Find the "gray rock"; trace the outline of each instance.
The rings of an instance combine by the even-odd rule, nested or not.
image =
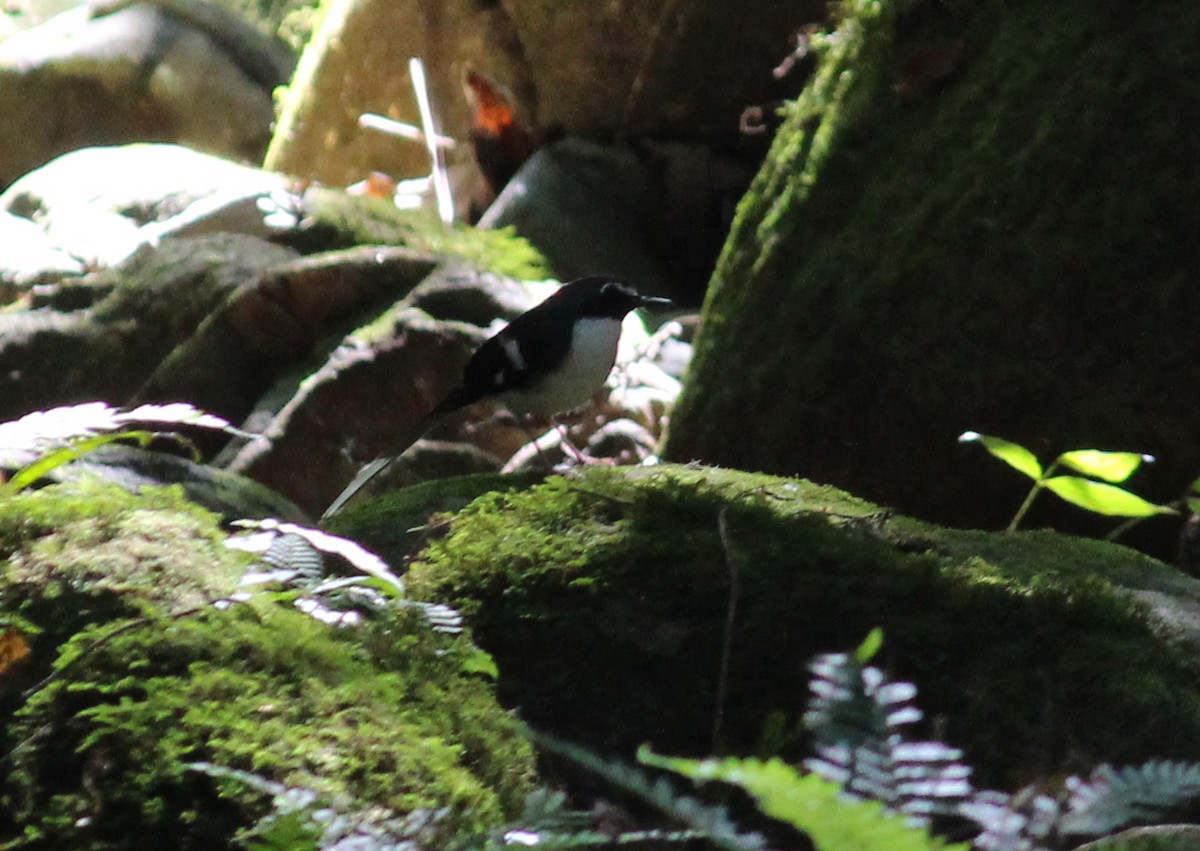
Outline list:
[[[78,460],[55,471],[50,480],[62,480],[93,473],[134,493],[146,486],[182,485],[188,499],[228,519],[257,518],[274,518],[292,522],[307,523],[310,519],[297,506],[265,487],[247,478],[177,456],[130,446],[109,445],[90,453]]]
[[[665,273],[650,251],[647,235],[655,205],[647,190],[651,180],[648,170],[632,152],[569,138],[538,151],[513,178],[480,220],[479,227],[512,226],[542,252],[563,281],[588,274],[610,273],[628,277],[648,291],[661,292],[666,289]]]
[[[285,46],[260,34],[219,6],[200,0],[186,2],[112,0],[75,7],[35,27],[17,33],[0,43],[0,108],[9,126],[21,126],[22,132],[0,136],[0,187],[64,152],[91,145],[138,140],[180,141],[206,150],[257,160],[265,147],[273,117],[272,89],[288,80],[293,59]]]
[[[1194,851],[1200,847],[1200,826],[1189,824],[1172,824],[1133,828],[1099,840],[1078,846],[1074,851],[1102,851],[1106,849],[1120,848],[1126,851]]]
[[[116,265],[143,245],[152,245],[168,237],[232,231],[266,238],[271,232],[258,208],[259,200],[284,189],[288,178],[176,145],[136,144],[123,146],[87,148],[65,154],[19,179],[0,195],[0,210],[34,221],[46,230],[54,247],[95,268]]]
[[[99,398],[118,404],[128,401],[172,350],[191,337],[207,317],[237,288],[255,280],[264,271],[296,257],[292,251],[245,236],[226,234],[166,242],[157,250],[145,250],[119,269],[81,279],[99,290],[106,286],[111,290],[93,307],[68,313],[47,309],[0,313],[0,419],[11,419],[34,410]]]
[[[0,211],[0,243],[4,250],[0,253],[0,293],[7,287],[11,288],[8,296],[0,297],[0,303],[7,302],[17,290],[24,290],[36,284],[66,276],[78,276],[86,271],[84,264],[77,258],[55,246],[45,231],[29,219]]]

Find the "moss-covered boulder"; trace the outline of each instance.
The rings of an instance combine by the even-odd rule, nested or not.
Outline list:
[[[689,467],[594,469],[482,496],[436,526],[443,534],[425,545],[408,573],[413,594],[458,605],[501,670],[500,692],[533,726],[605,752],[626,755],[643,741],[666,753],[774,750],[798,757],[806,748],[797,725],[807,699],[807,662],[818,652],[853,648],[876,625],[885,631],[883,666],[916,683],[937,735],[965,749],[981,783],[1010,788],[1037,777],[1157,756],[1200,759],[1200,689],[1194,634],[1167,601],[1196,607],[1200,584],[1156,561],[1121,546],[1040,531],[1008,535],[946,530],[901,517],[834,489],[799,480]],[[727,692],[719,698],[722,653],[729,651]],[[416,526],[412,505],[401,501],[407,526]]]
[[[176,489],[151,490],[135,497],[111,486],[81,481],[0,499],[0,609],[6,653],[26,642],[30,653],[0,674],[1,751],[7,760],[0,791],[4,805],[0,837],[33,847],[112,848],[153,847],[194,848],[226,847],[235,832],[254,822],[270,805],[261,792],[228,778],[220,781],[186,767],[203,761],[402,814],[423,808],[449,808],[448,828],[472,830],[495,824],[520,805],[532,774],[529,748],[477,673],[478,651],[465,637],[439,635],[416,615],[386,611],[356,626],[329,626],[265,595],[225,606],[213,605],[231,593],[246,564],[227,547],[213,515],[186,502]]]
[[[1160,458],[1136,486],[1155,500],[1177,499],[1200,470],[1196,316],[1200,311],[1198,226],[1200,222],[1200,136],[1191,81],[1200,73],[1200,6],[1174,2],[1139,8],[1098,2],[908,3],[901,0],[857,0],[837,5],[846,16],[836,36],[813,41],[821,60],[806,92],[790,106],[771,153],[740,209],[713,281],[688,386],[673,419],[666,457],[812,477],[937,522],[993,527],[1004,523],[1026,483],[982,454],[955,449],[954,436],[971,428],[1019,441],[1044,457],[1083,447],[1151,452]],[[1073,510],[1052,516],[1058,528],[1095,530],[1094,517]],[[1178,529],[1163,521],[1158,546],[1165,553]],[[1034,514],[1049,519],[1057,504],[1045,499]]]

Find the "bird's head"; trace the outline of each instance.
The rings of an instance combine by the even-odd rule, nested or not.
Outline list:
[[[608,276],[593,276],[579,279],[564,285],[552,298],[572,307],[579,316],[590,318],[606,318],[621,319],[632,310],[643,307],[664,307],[673,304],[669,299],[642,295],[633,285],[619,278]]]

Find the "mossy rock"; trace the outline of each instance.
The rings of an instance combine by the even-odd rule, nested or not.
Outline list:
[[[1192,851],[1200,846],[1200,827],[1190,824],[1170,824],[1154,826],[1133,828],[1103,839],[1078,846],[1075,851],[1144,851]]]
[[[306,230],[311,231],[310,237],[322,235],[336,244],[349,245],[369,244],[402,245],[422,252],[453,257],[494,273],[525,280],[539,280],[547,275],[547,262],[535,248],[511,228],[479,229],[459,224],[448,227],[428,211],[399,209],[389,200],[351,195],[339,190],[315,187],[305,193]]]
[[[379,614],[354,627],[330,627],[265,594],[223,608],[212,604],[230,594],[245,567],[242,557],[227,548],[214,516],[184,500],[179,489],[147,489],[139,497],[97,482],[76,482],[0,500],[0,614],[11,636],[28,641],[31,653],[0,679],[0,708],[6,720],[2,740],[8,763],[0,790],[4,806],[0,837],[21,847],[124,848],[128,847],[221,848],[268,809],[266,795],[232,779],[217,780],[186,767],[197,761],[232,768],[364,807],[386,807],[401,815],[422,808],[449,808],[446,830],[475,830],[494,825],[519,808],[532,776],[531,752],[514,724],[496,704],[489,683],[473,673],[480,653],[465,636],[440,636],[410,610]]]
[[[218,4],[237,14],[266,34],[276,35],[295,51],[299,52],[310,37],[320,15],[321,0],[218,0]]]
[[[1200,470],[1196,316],[1200,309],[1200,289],[1193,285],[1200,247],[1193,235],[1200,224],[1200,131],[1188,82],[1200,75],[1200,6],[1169,2],[1138,9],[1094,0],[914,3],[903,0],[856,0],[835,5],[843,18],[836,37],[817,40],[818,67],[803,95],[790,105],[766,162],[740,207],[711,286],[687,386],[672,420],[665,458],[812,477],[942,524],[993,527],[1010,515],[1029,483],[973,447],[955,448],[954,436],[970,428],[1021,442],[1047,461],[1066,449],[1097,448],[1152,453],[1160,462],[1139,473],[1135,489],[1156,502],[1179,499]],[[1031,521],[1078,533],[1099,534],[1108,521],[1046,499],[1036,503]],[[1172,556],[1179,528],[1164,519],[1138,528],[1138,545]],[[943,76],[918,94],[913,76],[940,66]]]
[[[544,480],[545,474],[536,471],[514,474],[484,473],[434,479],[352,503],[329,519],[324,526],[331,532],[357,541],[392,565],[401,565],[428,541],[448,531],[450,518],[482,495],[500,493],[528,487]]]
[[[1152,757],[1200,758],[1200,686],[1192,635],[1158,617],[1135,595],[1200,601],[1200,583],[1122,546],[1050,533],[994,534],[945,530],[902,517],[834,489],[799,480],[696,467],[665,466],[634,469],[591,469],[522,489],[482,496],[454,517],[445,536],[426,545],[407,575],[414,595],[458,605],[501,670],[500,694],[534,726],[605,753],[625,755],[646,741],[660,752],[690,754],[776,750],[796,758],[807,750],[797,724],[807,702],[807,663],[815,653],[852,649],[877,625],[885,631],[882,666],[915,683],[937,735],[964,749],[980,784],[1012,788],[1036,778]],[[738,584],[723,722],[714,742],[718,682],[733,572]]]

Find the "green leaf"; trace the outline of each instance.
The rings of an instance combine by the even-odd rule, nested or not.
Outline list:
[[[1109,452],[1097,450],[1086,449],[1067,452],[1059,456],[1059,461],[1079,473],[1113,483],[1123,482],[1145,462],[1153,462],[1153,456],[1130,452]]]
[[[855,658],[860,665],[866,665],[876,654],[882,645],[884,636],[882,628],[876,627],[871,630],[863,641],[855,651]]]
[[[155,437],[154,433],[146,431],[126,431],[122,432],[97,435],[87,438],[74,440],[59,448],[42,455],[29,465],[19,470],[6,482],[0,485],[0,496],[11,494],[23,489],[57,468],[81,457],[105,445],[121,440],[134,440],[142,446],[148,445]]]
[[[793,826],[808,835],[819,851],[930,851],[949,847],[966,851],[967,845],[946,846],[922,829],[909,825],[903,816],[887,811],[881,802],[850,799],[843,795],[840,785],[811,774],[803,776],[792,766],[777,759],[766,761],[736,758],[693,760],[657,756],[644,747],[639,752],[639,760],[648,765],[673,771],[700,783],[715,780],[738,786],[751,795],[764,814]]]
[[[958,437],[959,442],[978,442],[992,455],[1008,464],[1015,469],[1036,481],[1040,480],[1043,475],[1043,468],[1034,454],[1021,445],[996,437],[985,435],[969,430]]]
[[[1176,513],[1172,508],[1153,504],[1119,487],[1074,476],[1058,476],[1045,480],[1042,484],[1061,498],[1082,508],[1104,515],[1128,517],[1145,517],[1157,514]]]
[[[493,657],[484,650],[474,647],[461,661],[460,668],[464,673],[473,674],[479,674],[491,680],[499,680],[499,671]]]

